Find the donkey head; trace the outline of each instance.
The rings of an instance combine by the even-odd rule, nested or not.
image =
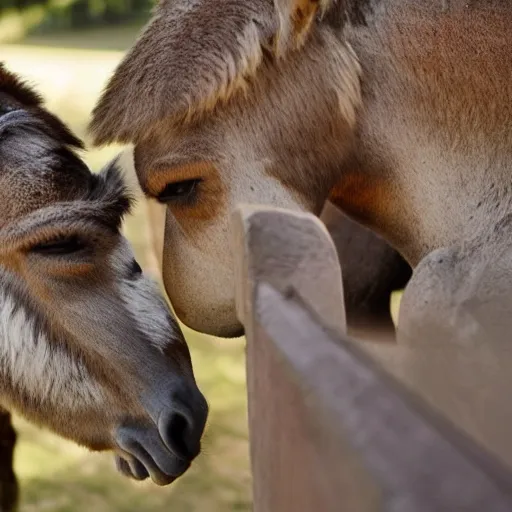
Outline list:
[[[354,55],[333,29],[340,20],[328,12],[324,21],[318,22],[325,6],[320,2],[309,0],[220,0],[163,0],[146,30],[118,68],[95,110],[91,127],[97,144],[119,141],[135,143],[135,165],[140,183],[147,195],[167,205],[166,237],[163,270],[166,287],[178,315],[185,323],[198,330],[224,336],[238,335],[241,329],[235,314],[232,257],[229,240],[230,211],[240,202],[267,204],[319,213],[335,181],[339,163],[352,143],[351,132],[359,99],[359,69]]]
[[[120,230],[122,218],[130,209],[131,200],[114,163],[98,175],[92,174],[75,152],[82,145],[60,121],[44,109],[40,97],[0,66],[0,334],[2,341],[0,352],[0,400],[2,404],[19,412],[30,420],[94,450],[112,450],[116,452],[120,470],[140,480],[149,476],[158,484],[167,484],[186,470],[198,452],[207,413],[207,405],[195,382],[189,352],[182,334],[157,286],[144,276]]]

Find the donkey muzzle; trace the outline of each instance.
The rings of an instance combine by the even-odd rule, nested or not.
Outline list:
[[[206,401],[201,393],[197,389],[192,397],[188,396],[184,399],[174,398],[171,406],[164,407],[157,416],[155,423],[130,420],[125,421],[116,431],[116,442],[121,451],[116,457],[116,464],[119,471],[124,474],[137,480],[143,480],[149,476],[158,485],[168,485],[185,472],[201,451],[201,440],[207,420],[208,408]]]

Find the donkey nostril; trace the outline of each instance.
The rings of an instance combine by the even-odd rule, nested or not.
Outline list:
[[[189,426],[187,420],[184,416],[179,413],[174,413],[171,418],[171,422],[167,428],[168,434],[179,454],[180,453],[184,453],[186,454],[189,450],[186,444],[185,439],[187,436],[187,431]]]
[[[193,423],[191,419],[184,412],[173,410],[164,413],[160,418],[158,427],[160,435],[168,448],[177,456],[186,460],[190,460],[197,456],[200,450],[200,436],[195,435]]]

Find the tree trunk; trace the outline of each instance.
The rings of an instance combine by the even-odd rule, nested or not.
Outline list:
[[[0,512],[16,512],[18,503],[18,483],[14,472],[13,463],[13,458],[16,439],[16,433],[12,425],[10,413],[4,409],[0,408]]]

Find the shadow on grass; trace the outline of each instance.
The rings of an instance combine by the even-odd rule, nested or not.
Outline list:
[[[172,510],[176,512],[195,511],[202,512],[247,511],[252,510],[248,492],[250,481],[248,474],[238,474],[236,478],[228,472],[222,457],[210,454],[207,450],[197,461],[186,475],[168,487],[160,488],[149,482],[133,482],[117,474],[113,468],[113,463],[110,457],[95,455],[86,456],[83,460],[69,465],[59,471],[46,476],[42,467],[40,476],[35,476],[29,479],[21,479],[21,493],[22,501],[20,512],[48,511],[57,512],[105,512],[109,511],[124,512],[143,511],[162,512]],[[209,442],[214,444],[225,435],[216,428],[209,433]],[[211,422],[216,425],[224,421],[215,414]]]
[[[188,472],[171,486],[161,488],[149,481],[143,482],[132,481],[118,474],[114,468],[113,457],[108,454],[93,454],[82,450],[80,454],[66,461],[65,448],[67,443],[56,438],[54,443],[60,443],[52,449],[45,445],[38,453],[29,445],[19,457],[36,456],[36,466],[25,476],[20,469],[21,499],[20,512],[41,512],[45,511],[60,512],[124,512],[143,511],[162,512],[172,510],[176,512],[195,511],[202,512],[251,511],[250,489],[251,479],[248,467],[247,438],[245,427],[240,420],[240,404],[236,400],[221,408],[215,407],[211,415],[202,453]],[[27,427],[32,433],[31,445],[35,442],[32,427]],[[44,431],[40,433],[48,438],[54,437]],[[54,467],[55,457],[59,458],[58,466]],[[27,430],[22,429],[21,443]],[[23,467],[25,461],[21,460],[19,465]]]

